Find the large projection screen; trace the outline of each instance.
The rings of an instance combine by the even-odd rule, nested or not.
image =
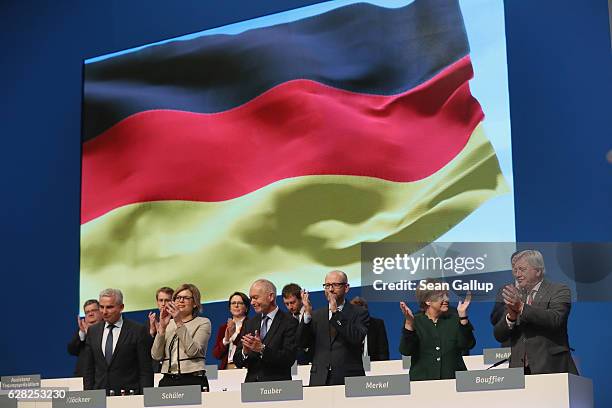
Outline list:
[[[190,282],[201,287],[204,302],[224,300],[235,290],[246,290],[254,279],[265,276],[280,286],[295,281],[310,290],[319,290],[323,275],[333,268],[346,271],[354,287],[359,285],[361,242],[515,242],[514,208],[509,107],[503,0],[441,0],[383,1],[332,1],[157,42],[84,61],[80,277],[81,302],[109,286],[123,289],[127,311],[153,308],[156,288]]]

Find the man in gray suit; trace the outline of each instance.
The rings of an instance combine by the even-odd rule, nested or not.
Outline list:
[[[336,270],[327,274],[324,285],[325,295],[328,301],[328,305],[313,312],[308,293],[304,291],[302,297],[304,308],[303,316],[298,329],[298,336],[300,347],[312,349],[313,355],[310,377],[310,386],[331,385],[341,385],[345,383],[345,377],[365,375],[362,359],[362,345],[367,333],[369,318],[367,310],[344,301],[349,288],[347,276],[344,272]]]
[[[513,256],[513,274],[517,283],[503,287],[502,294],[506,314],[495,323],[494,334],[499,342],[510,342],[511,349],[510,367],[524,367],[526,374],[560,373],[564,372],[579,374],[572,358],[568,341],[567,322],[571,307],[571,292],[567,286],[550,282],[544,279],[544,261],[541,253],[536,250],[524,250]]]

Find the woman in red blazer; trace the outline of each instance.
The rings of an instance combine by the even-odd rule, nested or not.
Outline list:
[[[250,308],[250,301],[247,295],[241,292],[235,292],[229,297],[228,306],[231,316],[226,323],[222,324],[218,329],[215,344],[213,350],[213,354],[220,362],[219,369],[224,369],[237,368],[233,362],[233,356],[237,346],[239,345],[245,329],[245,324]]]

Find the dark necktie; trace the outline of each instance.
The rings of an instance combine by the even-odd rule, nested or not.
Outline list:
[[[260,339],[263,340],[267,334],[268,329],[267,324],[268,324],[269,316],[264,315],[262,318],[262,324],[260,334]]]
[[[113,352],[113,330],[116,326],[112,324],[109,324],[107,328],[109,330],[105,345],[105,359],[108,365],[110,365],[112,360]]]

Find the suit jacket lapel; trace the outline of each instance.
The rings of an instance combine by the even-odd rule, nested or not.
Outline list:
[[[550,290],[551,286],[549,282],[547,280],[543,280],[538,291],[537,291],[533,300],[533,305],[538,305],[540,304],[550,297]]]
[[[346,300],[345,301],[344,305],[342,309],[342,314],[343,314],[345,318],[349,319],[352,312],[351,304]],[[338,337],[338,333],[336,329],[334,336],[331,338],[331,342],[333,345],[333,343],[336,339]],[[331,322],[328,321],[328,325],[331,325]],[[329,315],[329,309],[328,311],[328,317]]]
[[[111,366],[114,361],[121,346],[125,343],[126,339],[129,334],[129,326],[128,322],[124,319],[123,322],[119,336],[116,345],[114,349],[113,354],[111,361]]]
[[[265,338],[264,337],[263,344],[268,345],[275,333],[276,333],[277,329],[281,323],[281,321],[284,317],[281,312],[282,311],[278,310],[269,328]]]
[[[105,321],[99,323],[99,330],[95,327],[91,328],[88,335],[92,336],[91,344],[92,342],[93,351],[96,355],[97,358],[102,360],[106,364],[105,358],[102,349],[102,341],[103,335],[105,328]]]

